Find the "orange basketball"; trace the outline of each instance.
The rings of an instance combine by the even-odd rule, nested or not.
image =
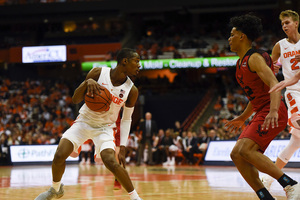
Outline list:
[[[93,97],[87,94],[85,96],[85,102],[88,108],[89,108],[94,111],[98,112],[107,111],[109,110],[112,99],[111,92],[110,94],[109,90],[104,87],[102,87],[101,93],[97,92],[93,94],[95,95]]]

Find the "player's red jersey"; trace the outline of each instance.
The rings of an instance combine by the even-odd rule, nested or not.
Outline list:
[[[268,53],[261,50],[250,49],[245,55],[241,61],[240,63],[240,58],[237,62],[236,69],[236,78],[238,82],[242,88],[245,94],[251,103],[255,112],[259,110],[263,107],[268,104],[270,104],[270,95],[268,92],[270,88],[265,84],[257,74],[257,73],[250,70],[248,63],[248,61],[250,57],[253,53],[258,53],[262,55],[265,60],[267,64],[271,69],[274,73],[274,69],[273,65],[272,60]]]

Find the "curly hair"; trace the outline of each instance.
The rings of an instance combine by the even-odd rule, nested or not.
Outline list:
[[[230,19],[230,24],[231,26],[236,28],[236,30],[240,31],[246,35],[249,39],[249,40],[253,41],[259,37],[262,33],[262,26],[261,19],[256,16],[248,14],[245,15],[237,16]]]

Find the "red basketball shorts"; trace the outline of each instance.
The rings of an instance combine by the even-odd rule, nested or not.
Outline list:
[[[272,140],[287,126],[288,116],[286,107],[283,101],[281,101],[281,102],[278,113],[278,127],[272,128],[270,123],[268,130],[264,129],[264,130],[260,129],[263,124],[265,119],[269,112],[270,106],[269,104],[255,114],[253,118],[245,128],[241,134],[239,138],[240,139],[244,138],[248,138],[252,140],[257,143],[260,147],[259,151],[264,152]]]

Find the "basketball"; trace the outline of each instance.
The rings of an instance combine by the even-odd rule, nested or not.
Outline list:
[[[100,112],[107,111],[109,110],[112,99],[111,94],[107,88],[103,87],[100,94],[99,92],[94,93],[94,95],[93,97],[87,94],[85,94],[85,102],[88,108],[96,112]]]

